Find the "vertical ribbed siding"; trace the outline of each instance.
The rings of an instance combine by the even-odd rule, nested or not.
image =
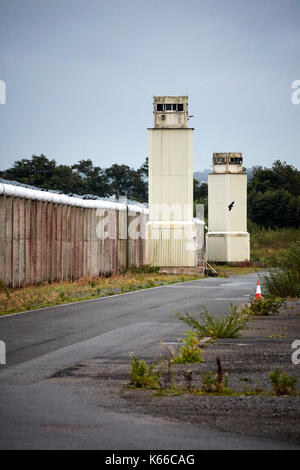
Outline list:
[[[148,215],[142,212],[130,213],[127,217],[127,211],[120,211],[116,209],[99,209],[65,205],[60,203],[15,197],[2,194],[0,198],[0,278],[6,285],[15,287],[59,280],[70,279],[76,279],[85,275],[108,275],[119,271],[133,264],[139,265],[145,263],[145,243],[140,234],[134,239],[126,240],[127,226],[133,221],[138,230],[144,233]],[[97,237],[96,228],[101,214],[107,218],[109,238],[101,239]]]

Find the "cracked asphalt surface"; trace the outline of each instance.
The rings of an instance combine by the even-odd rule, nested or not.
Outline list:
[[[209,420],[193,420],[155,408],[144,407],[149,400],[130,396],[125,386],[131,350],[138,356],[150,361],[157,356],[159,343],[176,341],[186,329],[185,325],[176,318],[172,311],[190,311],[200,303],[204,303],[208,309],[218,315],[230,301],[239,304],[255,293],[257,274],[250,274],[241,277],[221,278],[212,278],[161,287],[89,301],[68,304],[0,318],[0,338],[7,343],[7,366],[0,366],[0,448],[5,449],[164,449],[275,449],[299,447],[294,435],[291,439],[283,435],[270,435],[266,432],[250,435],[243,433],[240,426],[223,427]],[[206,408],[206,416],[214,416],[210,403]],[[170,403],[168,409],[178,408],[178,402]],[[207,358],[206,367],[213,359]]]

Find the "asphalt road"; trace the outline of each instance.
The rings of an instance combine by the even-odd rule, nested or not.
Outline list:
[[[231,302],[239,304],[255,293],[257,274],[227,278],[212,278],[150,289],[110,297],[47,308],[0,318],[0,339],[5,341],[7,349],[7,364],[0,367],[0,449],[16,448],[105,449],[230,449],[290,448],[287,444],[264,441],[204,430],[196,426],[181,425],[167,420],[113,412],[90,403],[71,385],[52,383],[46,379],[57,371],[96,357],[111,358],[128,358],[131,351],[146,359],[156,355],[159,342],[176,341],[186,328],[174,315],[173,311],[192,311],[200,302],[217,315],[224,312],[224,307]]]

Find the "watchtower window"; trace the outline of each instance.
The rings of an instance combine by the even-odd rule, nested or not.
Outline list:
[[[184,105],[181,103],[178,104],[174,103],[161,103],[157,104],[157,111],[163,112],[166,111],[175,111],[182,112],[184,109]]]
[[[213,159],[213,163],[216,164],[226,164],[226,157],[214,157]]]
[[[241,164],[243,159],[241,158],[243,157],[231,157],[230,159],[230,163],[237,164]]]

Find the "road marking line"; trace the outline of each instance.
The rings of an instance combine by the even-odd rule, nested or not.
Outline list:
[[[245,298],[243,297],[231,297],[227,298],[223,297],[218,298],[210,299],[211,301],[218,300],[229,300],[227,301],[236,300],[245,300]]]
[[[195,288],[200,289],[198,288],[213,289],[219,288],[222,286],[192,286],[176,285],[170,285],[167,287],[176,288]],[[189,282],[194,282],[192,281],[191,281]]]

